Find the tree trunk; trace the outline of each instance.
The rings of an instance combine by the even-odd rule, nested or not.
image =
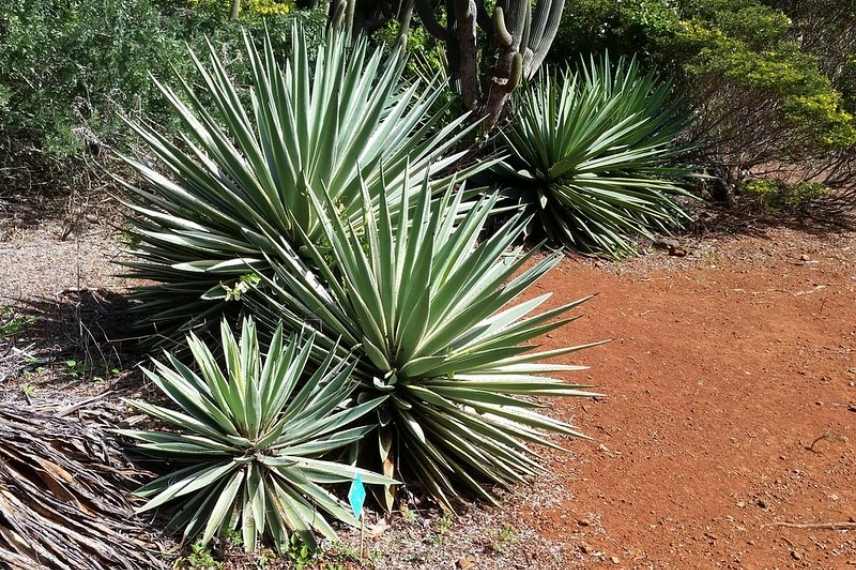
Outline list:
[[[232,0],[232,5],[231,9],[230,20],[237,20],[240,14],[241,4],[241,0]]]
[[[730,208],[734,205],[733,189],[735,185],[734,179],[728,167],[721,167],[715,178],[713,178],[710,191],[710,195],[712,200]]]

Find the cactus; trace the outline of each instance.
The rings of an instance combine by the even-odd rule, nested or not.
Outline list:
[[[494,15],[493,20],[495,28],[495,38],[498,46],[504,48],[512,47],[513,37],[508,31],[505,23],[503,9],[499,6],[497,6],[494,11]]]
[[[558,31],[564,6],[565,0],[541,0],[536,7],[536,23],[534,32],[527,44],[527,48],[532,50],[533,56],[530,61],[527,73],[527,78],[531,78],[542,65]]]
[[[450,80],[460,90],[465,106],[475,112],[474,116],[485,119],[484,125],[490,128],[496,123],[512,91],[524,81],[532,78],[542,65],[559,28],[565,0],[538,0],[534,3],[530,0],[498,0],[490,13],[487,6],[495,3],[485,0],[447,0],[441,3],[431,0],[331,0],[331,21],[336,25],[352,26],[355,5],[358,1],[398,20],[400,25],[398,44],[402,49],[406,45],[412,13],[416,13],[427,31],[446,46]],[[478,61],[495,61],[489,73],[480,73]],[[489,41],[482,45],[476,45],[476,27],[485,33]],[[438,3],[445,6],[447,19],[445,27],[438,16]]]
[[[564,5],[564,0],[538,0],[533,13],[532,6],[528,0],[506,0],[505,5],[516,14],[508,30],[503,16],[503,9],[499,5],[493,10],[498,31],[501,24],[506,33],[514,37],[514,49],[523,55],[523,77],[528,80],[534,76],[542,64],[546,56],[558,30]],[[497,41],[498,46],[505,46]]]
[[[513,56],[510,75],[505,86],[505,91],[509,93],[515,89],[519,84],[522,78],[524,60],[523,55],[516,51]]]

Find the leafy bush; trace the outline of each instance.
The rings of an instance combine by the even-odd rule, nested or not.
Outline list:
[[[532,411],[540,406],[528,397],[591,396],[584,387],[543,376],[550,373],[578,370],[582,367],[537,362],[586,348],[582,345],[532,353],[531,340],[574,319],[553,320],[586,300],[573,301],[531,317],[531,313],[551,296],[547,293],[516,305],[508,304],[557,263],[561,256],[546,256],[512,278],[533,255],[508,254],[505,249],[522,235],[527,220],[517,213],[497,232],[479,243],[480,234],[497,198],[483,199],[469,209],[453,180],[441,200],[432,203],[428,181],[419,189],[404,181],[382,184],[377,210],[365,199],[359,231],[342,218],[331,198],[313,198],[312,203],[330,249],[304,245],[306,263],[286,240],[281,241],[274,265],[276,277],[267,281],[269,293],[249,297],[258,319],[281,318],[292,331],[307,327],[317,333],[317,361],[330,352],[353,353],[361,360],[354,372],[368,396],[388,394],[388,403],[380,410],[378,440],[366,442],[367,460],[380,449],[380,463],[386,476],[415,477],[427,493],[449,510],[464,491],[492,499],[482,483],[511,485],[541,470],[527,443],[552,446],[541,430],[576,436],[578,432],[567,424]],[[394,220],[392,196],[402,220]],[[394,498],[389,489],[385,499],[390,507]]]
[[[636,57],[646,64],[652,64],[666,72],[673,72],[670,66],[675,56],[662,48],[660,42],[674,35],[680,23],[678,3],[667,0],[629,0],[618,2],[611,0],[567,0],[559,30],[547,60],[555,64],[574,62],[581,56],[608,51],[616,56]]]
[[[784,209],[791,210],[803,208],[811,202],[829,195],[830,191],[825,185],[817,182],[800,182],[793,184],[778,180],[766,179],[752,179],[742,184],[742,190],[748,197],[767,209],[776,210]]]
[[[161,93],[149,78],[149,73],[162,78],[174,67],[182,74],[193,67],[186,46],[205,47],[206,37],[226,53],[239,55],[229,66],[241,79],[249,75],[248,64],[233,47],[242,45],[241,27],[257,33],[267,26],[276,49],[283,50],[290,45],[290,27],[295,18],[303,22],[309,36],[316,39],[324,25],[323,16],[313,12],[263,17],[248,9],[239,23],[225,21],[228,15],[213,6],[165,0],[11,0],[0,7],[0,167],[13,165],[14,169],[0,169],[3,186],[14,186],[18,180],[44,179],[54,187],[83,167],[82,160],[92,154],[104,158],[103,147],[123,147],[135,143],[121,117],[144,115],[147,120],[173,127],[176,117],[166,111]]]
[[[790,164],[814,161],[856,145],[856,119],[842,107],[842,97],[819,67],[817,59],[789,39],[790,19],[780,12],[747,0],[720,0],[712,3],[701,3],[693,10],[674,39],[675,50],[692,53],[684,67],[696,90],[695,107],[699,114],[692,131],[693,138],[701,142],[701,150],[715,158],[726,171],[725,175],[732,181],[738,180],[757,167],[769,167],[770,163]]]
[[[199,375],[168,353],[168,365],[158,361],[146,374],[181,411],[138,401],[130,402],[134,407],[174,427],[177,431],[149,431],[119,430],[122,434],[143,442],[137,447],[145,453],[185,466],[144,486],[136,494],[149,499],[140,512],[151,510],[173,501],[182,502],[166,526],[170,529],[184,528],[185,540],[200,535],[203,547],[219,530],[240,528],[245,549],[254,552],[261,536],[268,534],[277,548],[290,548],[290,532],[296,533],[304,543],[314,545],[313,530],[333,540],[336,534],[320,511],[352,525],[358,524],[347,505],[320,485],[350,481],[358,473],[366,483],[387,484],[395,482],[362,469],[318,458],[362,439],[376,426],[353,427],[353,423],[377,407],[387,398],[382,395],[355,405],[351,396],[357,384],[351,380],[352,366],[330,354],[307,379],[302,376],[313,347],[313,337],[284,339],[282,327],[275,330],[266,358],[262,362],[255,326],[251,320],[244,320],[240,340],[236,340],[225,321],[221,327],[222,347],[227,369],[223,371],[208,348],[195,336],[187,338]]]
[[[537,211],[540,226],[553,242],[616,257],[634,250],[631,237],[641,234],[649,237],[652,228],[664,231],[680,225],[688,216],[673,198],[687,194],[675,181],[688,173],[668,164],[677,158],[679,150],[674,141],[682,125],[668,108],[670,85],[650,73],[641,72],[636,60],[619,59],[614,67],[606,56],[598,60],[592,59],[577,72],[567,71],[558,77],[547,76],[519,95],[514,120],[502,133],[511,156],[500,168],[508,176],[511,196],[520,197]]]
[[[686,134],[696,147],[696,157],[724,182],[721,188],[733,187],[759,169],[771,174],[775,171],[808,180],[821,176],[826,183],[845,186],[856,180],[856,169],[850,166],[856,147],[856,121],[851,104],[855,74],[846,63],[853,55],[854,19],[852,2],[761,2],[757,0],[635,0],[623,3],[600,0],[577,0],[568,4],[552,54],[553,61],[562,61],[603,48],[622,55],[639,54],[644,63],[654,65],[671,76],[690,107],[693,119]],[[768,3],[786,9],[787,14]]]
[[[350,223],[358,223],[364,195],[376,202],[382,177],[391,182],[402,179],[407,163],[415,177],[432,176],[455,163],[461,154],[448,151],[466,132],[464,115],[445,125],[437,125],[446,115],[434,106],[443,89],[438,84],[424,88],[417,82],[402,88],[400,80],[405,60],[397,50],[387,57],[381,49],[371,51],[363,38],[350,48],[341,36],[333,34],[319,52],[314,71],[304,33],[294,33],[292,56],[281,65],[269,40],[258,50],[247,37],[246,55],[252,74],[250,97],[242,97],[241,87],[231,80],[217,52],[208,50],[209,65],[195,65],[204,87],[194,90],[186,80],[180,79],[185,100],[168,87],[161,88],[182,122],[180,147],[147,123],[132,126],[165,168],[165,175],[138,160],[127,159],[146,184],[139,188],[129,184],[131,207],[138,215],[131,220],[139,260],[128,264],[133,276],[156,282],[137,289],[138,309],[145,322],[156,324],[159,334],[172,338],[179,332],[217,320],[227,298],[245,283],[245,274],[263,270],[275,243],[283,235],[301,244],[316,244],[324,234],[310,201],[326,194],[336,205],[338,215]],[[444,183],[441,176],[432,186]]]

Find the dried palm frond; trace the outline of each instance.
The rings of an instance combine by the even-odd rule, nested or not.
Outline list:
[[[0,566],[15,570],[49,568],[76,570],[113,568],[136,569],[165,568],[152,532],[133,516],[133,509],[127,500],[127,490],[137,484],[142,474],[123,458],[118,443],[107,430],[85,425],[71,418],[56,417],[8,405],[0,405]]]

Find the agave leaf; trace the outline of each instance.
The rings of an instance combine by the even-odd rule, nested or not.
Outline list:
[[[397,219],[398,192],[406,180],[430,179],[431,192],[443,189],[450,179],[444,172],[465,154],[457,148],[477,124],[464,115],[445,123],[448,107],[439,104],[445,88],[441,79],[404,86],[405,52],[370,48],[367,38],[352,39],[334,30],[327,31],[313,54],[303,29],[295,26],[291,51],[285,59],[275,52],[267,36],[260,47],[245,33],[245,54],[251,74],[248,94],[231,76],[216,47],[209,45],[206,54],[191,53],[196,81],[177,74],[174,87],[154,80],[181,123],[176,137],[145,122],[129,123],[157,162],[122,156],[143,182],[140,186],[122,181],[131,210],[131,232],[138,240],[133,253],[137,259],[126,264],[128,274],[156,284],[137,288],[135,308],[141,326],[158,325],[158,341],[176,341],[186,332],[218,322],[219,314],[235,306],[226,292],[242,285],[241,276],[256,271],[272,276],[266,257],[276,255],[281,236],[300,247],[328,246],[314,202],[329,203],[346,228],[359,228],[366,218],[362,205],[367,199],[375,210],[380,201],[393,210],[389,217]],[[493,160],[468,165],[460,174],[461,179],[489,167]],[[365,298],[366,306],[377,324],[378,299]],[[381,199],[382,178],[394,185],[389,195]],[[257,421],[252,409],[247,410],[251,424]]]
[[[395,480],[323,458],[330,452],[364,438],[375,426],[356,423],[386,400],[385,394],[355,406],[348,406],[356,385],[351,376],[355,364],[328,357],[309,374],[304,370],[313,351],[314,335],[304,335],[302,330],[286,340],[284,327],[276,327],[267,355],[262,359],[256,327],[252,319],[245,319],[238,339],[224,320],[221,327],[221,345],[227,370],[223,374],[209,350],[197,337],[187,337],[200,377],[168,353],[167,360],[174,368],[161,363],[149,374],[182,411],[173,410],[139,401],[130,402],[142,411],[179,429],[175,432],[117,430],[121,434],[142,442],[137,447],[169,462],[191,463],[142,487],[137,493],[148,500],[140,512],[160,508],[172,502],[181,504],[167,526],[171,529],[183,528],[185,539],[199,535],[205,544],[220,530],[240,527],[246,549],[253,552],[265,536],[278,548],[287,532],[294,531],[311,543],[313,529],[330,538],[336,534],[318,511],[318,507],[344,521],[353,523],[331,496],[319,488],[315,482],[341,482],[359,473],[368,484],[393,484]]]
[[[675,142],[683,123],[669,109],[674,107],[667,101],[671,86],[650,73],[642,73],[635,59],[611,61],[607,53],[600,59],[583,60],[577,70],[568,70],[561,74],[545,74],[529,89],[516,92],[516,119],[502,133],[510,157],[495,170],[507,178],[507,195],[528,195],[528,200],[538,211],[544,233],[555,243],[609,256],[622,256],[634,251],[633,238],[639,235],[650,237],[653,229],[665,231],[682,225],[689,217],[675,198],[691,196],[683,187],[682,180],[691,175],[691,171],[680,164],[685,149]]]

